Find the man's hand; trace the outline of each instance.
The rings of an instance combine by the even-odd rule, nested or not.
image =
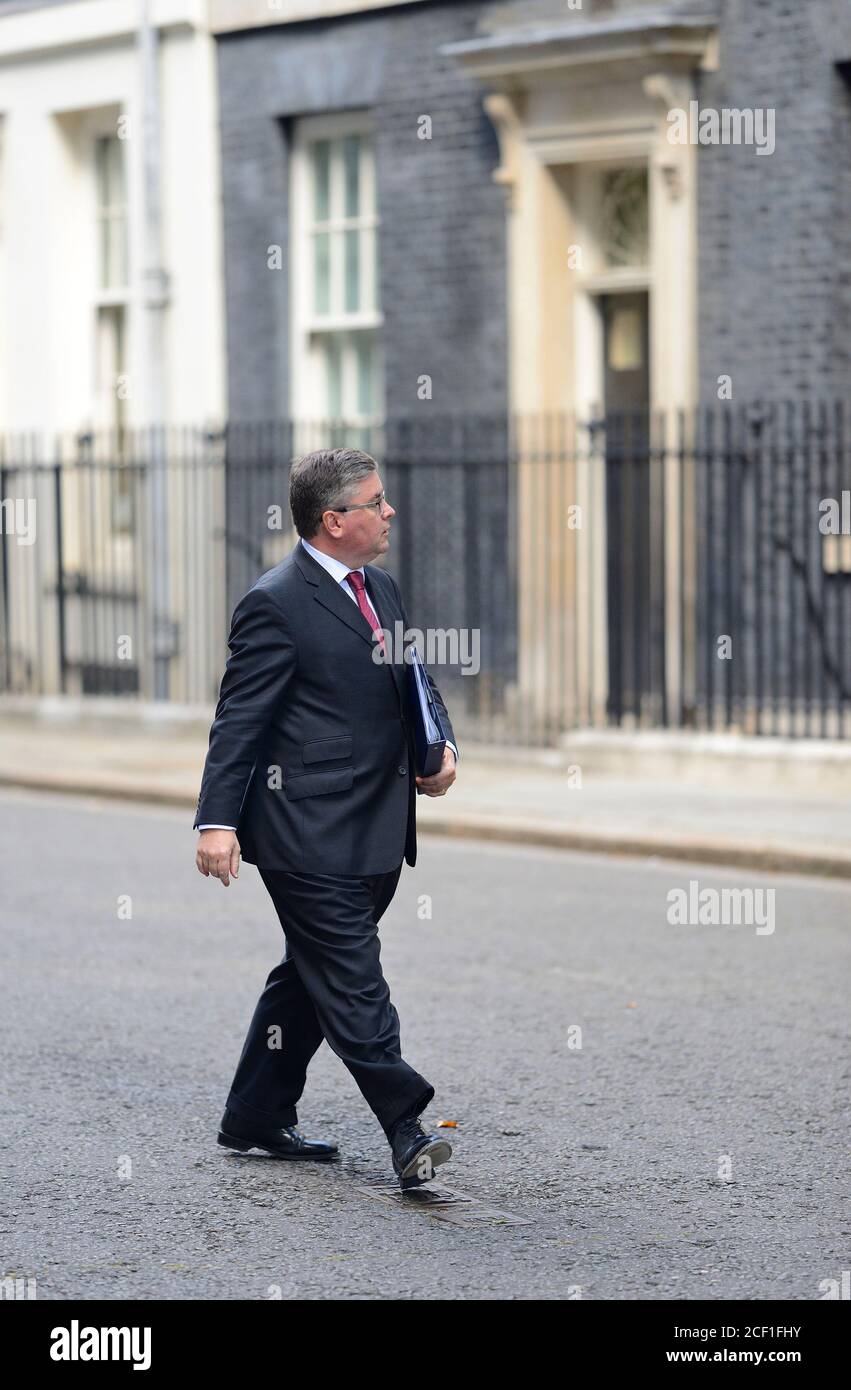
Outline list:
[[[235,832],[226,830],[209,829],[200,833],[196,855],[196,867],[205,876],[214,876],[219,878],[224,886],[228,887],[230,876],[237,880],[241,849]]]
[[[444,750],[442,765],[440,771],[426,778],[417,775],[415,779],[418,788],[430,796],[443,796],[456,779],[455,757],[451,749],[447,746]]]

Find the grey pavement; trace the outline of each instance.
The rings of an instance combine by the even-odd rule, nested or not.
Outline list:
[[[443,1207],[395,1196],[386,1139],[344,1067],[325,1045],[313,1060],[298,1118],[305,1134],[334,1137],[344,1157],[332,1167],[228,1154],[214,1143],[222,1107],[257,993],[284,949],[280,926],[253,865],[227,888],[196,873],[193,835],[184,810],[8,790],[0,792],[4,863],[1,943],[5,1003],[0,1274],[37,1279],[38,1298],[309,1299],[817,1299],[851,1262],[848,1205],[848,983],[851,889],[846,883],[435,837],[423,839],[419,865],[406,869],[381,927],[382,961],[401,1020],[403,1053],[437,1088],[425,1119],[455,1121],[453,1160],[439,1171]],[[667,920],[667,893],[696,877],[703,886],[775,889],[775,931],[762,936],[749,926],[673,927]],[[133,918],[118,912],[128,894]]]
[[[418,798],[418,825],[422,832],[608,853],[649,854],[763,870],[772,869],[851,878],[851,795],[838,776],[821,791],[795,784],[791,769],[788,783],[764,784],[727,757],[725,765],[705,753],[706,781],[675,775],[675,764],[660,751],[656,773],[653,756],[635,759],[643,774],[629,776],[630,757],[619,753],[617,760],[628,772],[615,775],[591,749],[580,767],[581,787],[565,767],[550,766],[538,753],[462,748],[457,781],[445,798]],[[207,734],[106,721],[99,726],[0,715],[0,785],[82,792],[184,807],[192,822],[207,748]],[[789,751],[800,755],[802,740]]]

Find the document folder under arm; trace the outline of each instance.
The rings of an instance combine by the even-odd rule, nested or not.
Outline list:
[[[425,667],[415,646],[408,650],[407,675],[411,722],[413,730],[417,773],[427,778],[440,770],[446,745],[446,734],[431,689]]]

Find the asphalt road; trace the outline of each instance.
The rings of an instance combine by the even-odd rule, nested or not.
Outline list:
[[[814,1300],[851,1265],[851,1216],[848,1209],[848,1006],[851,888],[829,882],[424,838],[416,870],[404,869],[395,900],[381,923],[382,961],[401,1020],[403,1053],[437,1088],[425,1119],[456,1121],[453,1160],[439,1171],[444,1202],[397,1196],[385,1138],[345,1068],[325,1045],[313,1060],[299,1118],[303,1133],[336,1140],[343,1156],[336,1165],[295,1164],[227,1153],[215,1143],[219,1118],[255,999],[284,946],[280,926],[253,865],[228,889],[196,871],[191,814],[10,791],[0,796],[3,855],[0,946],[3,982],[0,1274],[35,1279],[38,1299],[510,1298]],[[774,888],[775,930],[761,934],[748,925],[671,925],[666,895],[692,879],[704,887]]]

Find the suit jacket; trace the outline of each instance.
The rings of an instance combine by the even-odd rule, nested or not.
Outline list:
[[[297,542],[291,554],[259,578],[234,609],[228,644],[230,651],[211,730],[194,825],[215,823],[235,825],[244,861],[269,869],[358,876],[390,872],[402,863],[416,864],[416,795],[413,738],[410,728],[405,664],[373,662],[373,629],[329,573]],[[383,627],[392,632],[397,619],[409,626],[398,585],[388,572],[367,564],[364,568],[366,589]],[[431,686],[449,738],[458,746],[443,700],[431,676]]]

